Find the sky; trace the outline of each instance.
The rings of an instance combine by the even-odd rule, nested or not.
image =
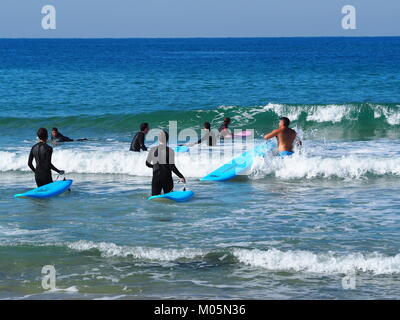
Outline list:
[[[81,38],[162,38],[191,37],[283,37],[306,36],[400,36],[400,0],[226,0],[0,0],[0,38],[62,38],[66,37]],[[46,5],[53,5],[56,10],[56,30],[46,30],[42,29],[42,8]],[[356,30],[346,30],[342,28],[342,8],[346,5],[353,5],[356,10]]]

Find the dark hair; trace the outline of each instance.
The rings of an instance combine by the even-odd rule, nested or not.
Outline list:
[[[141,123],[140,126],[140,131],[143,131],[149,127],[149,124],[147,123]]]
[[[290,124],[290,120],[286,117],[281,117],[279,120],[283,121],[285,126],[288,127]]]
[[[37,132],[37,135],[40,140],[47,140],[48,138],[48,133],[47,129],[43,128],[39,128]]]
[[[228,117],[227,117],[225,118],[224,119],[224,123],[230,123],[231,121],[232,120]]]
[[[52,131],[54,131],[58,132],[58,130],[55,126],[54,128],[53,126]]]
[[[210,130],[211,126],[209,122],[205,122],[204,124],[204,128]]]

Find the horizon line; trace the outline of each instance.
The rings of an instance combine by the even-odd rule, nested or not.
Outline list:
[[[198,36],[166,37],[103,37],[74,37],[70,36],[60,37],[0,37],[1,40],[15,40],[19,39],[24,40],[24,39],[37,40],[47,39],[48,40],[55,39],[53,40],[64,39],[88,39],[86,40],[93,39],[151,39],[252,39],[285,38],[395,38],[400,37],[400,33],[399,35],[361,35],[357,36],[353,35],[343,36],[345,35],[332,35],[324,36],[318,35],[296,36],[214,36]]]

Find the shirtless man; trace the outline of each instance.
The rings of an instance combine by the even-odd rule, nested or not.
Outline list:
[[[281,157],[285,156],[289,156],[293,155],[293,145],[297,137],[297,145],[301,145],[301,141],[298,139],[297,134],[293,129],[289,128],[290,120],[286,117],[281,117],[279,123],[279,128],[264,136],[265,141],[276,137],[278,141],[278,152]]]

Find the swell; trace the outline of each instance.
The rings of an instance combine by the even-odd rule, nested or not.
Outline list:
[[[10,251],[18,251],[25,254],[41,248],[52,251],[59,256],[74,253],[83,253],[87,256],[99,256],[104,259],[124,259],[163,264],[168,263],[191,264],[204,262],[216,266],[228,264],[237,264],[273,272],[293,272],[327,274],[339,274],[353,272],[363,272],[375,274],[400,274],[400,254],[390,256],[377,252],[365,253],[357,252],[345,254],[337,252],[315,252],[304,250],[281,250],[274,248],[266,248],[262,249],[230,247],[223,249],[213,249],[179,248],[180,249],[133,246],[123,246],[108,242],[95,242],[82,240],[68,243],[48,244],[24,244],[0,245],[0,249],[5,254]]]
[[[248,107],[236,106],[221,106],[215,109],[195,110],[181,110],[160,111],[136,114],[117,114],[57,116],[45,118],[34,118],[0,117],[0,128],[11,130],[25,129],[36,130],[39,126],[51,127],[55,126],[70,130],[96,130],[104,132],[110,131],[124,133],[130,133],[138,128],[140,122],[149,122],[152,127],[159,127],[166,128],[169,121],[178,121],[178,129],[191,128],[200,129],[205,120],[211,122],[213,127],[219,126],[224,117],[232,117],[232,128],[254,129],[256,134],[260,135],[276,126],[280,116],[287,116],[292,120],[294,126],[300,128],[308,134],[314,134],[322,135],[326,138],[334,137],[357,138],[380,137],[393,136],[400,131],[400,104],[354,103],[346,104],[314,105],[270,104],[263,106]]]

